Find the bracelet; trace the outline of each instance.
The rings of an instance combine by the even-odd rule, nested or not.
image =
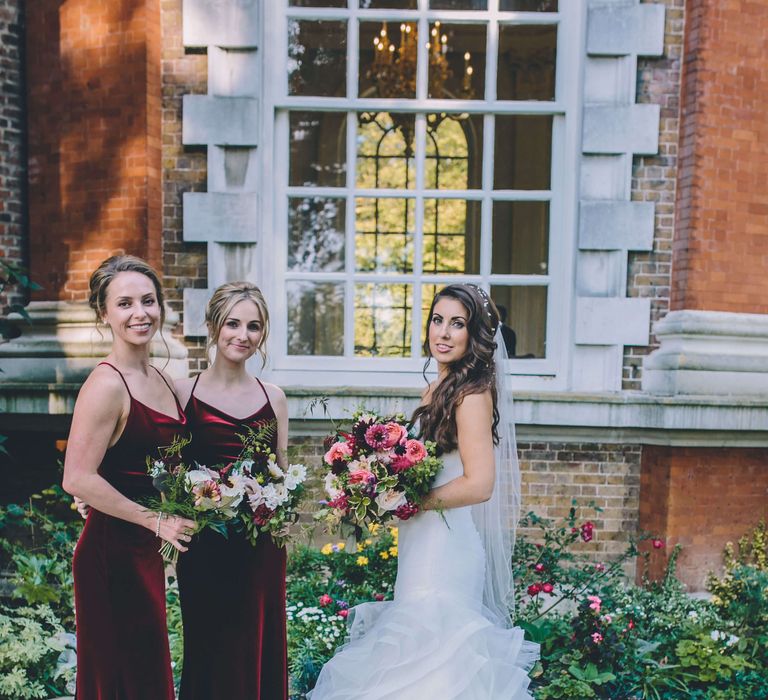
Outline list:
[[[161,522],[163,518],[163,514],[161,511],[157,516],[157,521],[155,531],[155,537],[159,537],[160,528]]]

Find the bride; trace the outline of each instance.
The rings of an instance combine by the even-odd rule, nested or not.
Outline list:
[[[511,625],[512,587],[511,558],[520,501],[520,482],[509,393],[502,390],[504,346],[499,329],[499,313],[485,291],[470,283],[446,286],[434,298],[427,321],[425,354],[437,360],[438,376],[425,391],[412,419],[419,422],[421,437],[435,441],[443,453],[444,466],[418,515],[400,524],[397,578],[393,602],[364,603],[350,611],[349,639],[323,668],[314,689],[307,697],[316,700],[529,700],[527,671],[538,657],[538,646],[524,640],[522,630]]]

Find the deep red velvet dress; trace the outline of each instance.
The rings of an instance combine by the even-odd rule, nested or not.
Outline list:
[[[188,551],[180,555],[177,567],[184,631],[184,659],[179,700],[288,700],[285,603],[285,549],[277,547],[269,536],[260,535],[254,548],[242,533],[230,532],[228,539],[208,529],[193,538]],[[238,420],[194,397],[194,388],[185,410],[193,436],[191,457],[206,466],[229,463],[239,456],[242,444],[238,438],[248,426],[257,429],[276,416],[264,390],[265,404],[255,414]]]
[[[77,700],[173,700],[174,694],[166,621],[164,564],[158,552],[161,541],[148,529],[91,509],[75,551],[73,565],[76,614],[77,649]],[[177,399],[178,417],[168,416],[141,403],[131,395],[129,413],[124,430],[116,444],[106,451],[98,472],[113,486],[133,501],[155,493],[146,470],[146,456],[158,454],[158,447],[169,445],[175,436],[188,434],[186,420]]]

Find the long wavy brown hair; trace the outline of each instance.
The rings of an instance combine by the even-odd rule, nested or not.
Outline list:
[[[419,421],[419,433],[421,437],[434,441],[442,452],[449,452],[457,447],[456,409],[467,395],[490,391],[493,403],[493,417],[492,432],[495,445],[499,439],[497,428],[499,420],[496,385],[494,354],[496,347],[494,336],[500,317],[496,306],[484,291],[472,284],[454,284],[445,287],[435,295],[428,314],[423,348],[427,358],[424,368],[424,376],[432,358],[429,342],[429,331],[436,302],[445,297],[454,299],[463,305],[467,312],[468,345],[466,353],[450,366],[448,374],[435,387],[428,403],[418,407],[412,416],[412,422]]]

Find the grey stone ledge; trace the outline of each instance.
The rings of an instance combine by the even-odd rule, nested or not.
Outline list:
[[[202,145],[243,146],[256,147],[259,141],[259,100],[251,97],[232,97],[201,95],[183,95],[182,142],[186,145]]]
[[[664,35],[665,7],[660,4],[615,4],[591,5],[588,14],[587,37],[587,51],[588,55],[620,56],[632,54],[644,56],[662,56],[664,48]]]
[[[615,154],[628,153],[644,155],[655,155],[658,151],[660,112],[660,106],[653,104],[636,104],[619,106],[585,105],[584,113],[582,152],[586,154]]]
[[[230,48],[253,48],[259,45],[261,40],[261,24],[259,8],[259,0],[238,0],[234,2],[218,0],[183,0],[182,29],[184,46],[195,47],[219,46]]]
[[[188,192],[183,194],[183,234],[186,242],[254,243],[259,214],[259,196],[254,193],[196,193]]]
[[[608,201],[582,200],[580,206],[579,233],[579,249],[584,250],[631,250],[636,251],[651,250],[653,245],[655,204],[650,202]]]

